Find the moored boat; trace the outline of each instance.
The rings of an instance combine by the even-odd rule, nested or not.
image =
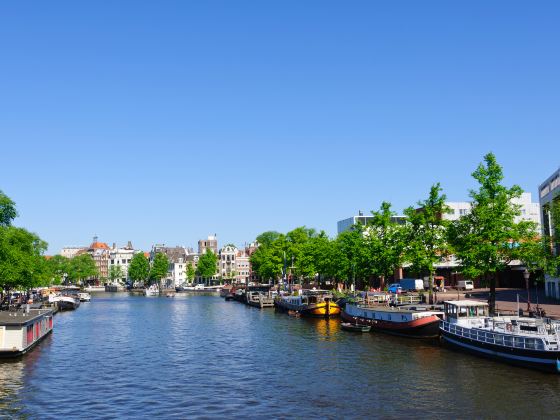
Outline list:
[[[47,336],[53,330],[53,314],[52,310],[38,309],[27,310],[14,312],[10,311],[4,311],[0,312],[0,357],[4,358],[9,357],[16,357],[24,354],[31,350],[34,346]]]
[[[504,315],[490,316],[488,312],[488,304],[484,302],[465,300],[445,301],[445,319],[441,321],[440,326],[442,342],[470,353],[512,364],[556,373],[560,373],[560,322],[545,318],[532,318],[520,316],[508,316]]]
[[[304,316],[329,318],[332,317],[339,316],[341,311],[340,306],[335,303],[331,294],[324,291],[304,291],[303,294],[295,296],[277,296],[274,302],[278,309],[286,311],[294,311]]]
[[[77,295],[78,299],[79,297],[80,302],[90,302],[91,298],[91,296],[89,293],[83,292],[79,292]]]
[[[80,306],[80,302],[79,298],[73,296],[67,295],[60,295],[51,294],[49,297],[49,302],[56,305],[60,311],[71,310],[75,310]]]
[[[362,324],[357,324],[346,322],[342,322],[341,325],[342,329],[353,332],[357,332],[361,333],[370,332],[371,328],[371,326]]]
[[[147,296],[159,296],[160,291],[158,286],[155,284],[153,284],[144,290],[144,295]]]
[[[368,325],[374,330],[402,336],[420,338],[435,338],[439,336],[439,322],[443,316],[443,312],[439,308],[416,305],[403,306],[397,307],[389,307],[382,305],[366,305],[350,303],[346,303],[344,310],[342,312],[342,319],[347,322]]]

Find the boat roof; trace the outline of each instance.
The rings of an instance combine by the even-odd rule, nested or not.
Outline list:
[[[25,324],[50,312],[52,313],[52,310],[48,309],[30,309],[29,313],[22,311],[13,312],[11,311],[0,311],[0,325],[21,325]]]
[[[488,306],[488,303],[479,301],[471,300],[455,300],[453,301],[446,301],[443,303],[456,306]]]

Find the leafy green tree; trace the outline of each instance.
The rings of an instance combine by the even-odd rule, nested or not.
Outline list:
[[[199,259],[196,274],[202,278],[206,279],[210,278],[216,274],[217,268],[217,258],[216,254],[209,249],[207,249],[205,253],[200,256]]]
[[[195,277],[196,273],[196,271],[192,264],[187,264],[186,273],[186,277],[189,283],[192,283]]]
[[[11,199],[0,190],[0,226],[10,226],[13,220],[18,214],[16,209],[15,204]]]
[[[365,273],[378,276],[380,280],[380,287],[384,289],[385,280],[393,275],[395,271],[403,265],[405,258],[406,240],[404,227],[391,219],[395,214],[391,209],[391,204],[387,202],[383,202],[379,210],[371,212],[373,216],[372,220],[368,224],[364,233],[364,238],[366,258],[362,265],[362,269]]]
[[[479,165],[472,175],[479,184],[478,190],[471,190],[472,206],[471,212],[452,223],[449,229],[449,237],[456,255],[461,262],[461,271],[468,277],[482,277],[486,282],[489,277],[490,287],[489,308],[492,314],[495,310],[495,302],[497,278],[498,273],[506,268],[509,262],[515,259],[518,245],[533,238],[536,234],[534,223],[526,221],[516,223],[514,218],[520,214],[519,206],[513,203],[512,199],[520,197],[522,193],[521,187],[515,185],[510,188],[502,185],[503,172],[494,155],[490,153],[484,156],[484,162]]]
[[[418,202],[419,209],[410,207],[405,210],[405,214],[408,218],[406,231],[407,235],[407,259],[412,265],[412,270],[418,273],[428,272],[429,276],[429,300],[432,304],[432,299],[433,281],[437,263],[441,261],[442,257],[448,253],[449,249],[447,238],[447,231],[448,221],[444,220],[443,215],[449,212],[449,208],[445,205],[446,197],[442,192],[439,182],[431,187],[429,195],[426,200]]]
[[[121,266],[119,265],[111,265],[109,271],[109,279],[113,282],[122,278],[124,274]]]
[[[258,236],[257,237],[256,239],[260,246],[268,247],[269,246],[279,238],[281,234],[279,232],[273,231],[266,231],[268,232],[264,232]]]
[[[49,268],[52,278],[52,282],[55,284],[61,284],[65,279],[69,270],[70,260],[62,255],[55,255],[46,261]]]
[[[167,255],[161,252],[157,252],[155,256],[151,267],[149,276],[151,281],[157,282],[159,283],[167,274],[169,265],[169,261]]]
[[[150,272],[150,265],[148,260],[142,251],[138,253],[134,254],[129,265],[128,271],[128,275],[131,280],[138,282],[143,282],[147,280],[149,276]]]
[[[367,260],[365,253],[363,226],[358,224],[351,229],[340,233],[334,242],[332,259],[333,263],[333,277],[345,283],[346,287],[353,283],[356,279],[365,279],[367,276],[366,264]]]
[[[72,283],[77,283],[87,279],[98,275],[99,273],[97,268],[95,262],[90,254],[85,253],[85,254],[78,255],[71,259],[68,265],[67,280]]]

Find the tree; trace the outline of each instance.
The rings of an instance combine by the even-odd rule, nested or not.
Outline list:
[[[204,279],[210,278],[216,274],[217,268],[217,256],[208,248],[205,253],[200,256],[199,259],[196,274]]]
[[[114,282],[121,279],[122,278],[124,274],[121,266],[119,265],[112,265],[109,270],[109,279],[113,282]]]
[[[15,204],[11,199],[0,190],[0,226],[10,226],[12,221],[18,214],[16,209]]]
[[[472,206],[471,212],[450,225],[449,232],[449,238],[456,255],[461,262],[461,270],[466,276],[473,277],[483,276],[485,282],[489,277],[490,286],[489,309],[492,314],[495,310],[495,302],[497,278],[498,273],[507,267],[508,263],[515,259],[516,247],[520,244],[534,237],[536,233],[533,223],[525,221],[516,223],[514,218],[520,214],[519,206],[513,203],[512,199],[520,197],[522,192],[521,188],[516,185],[509,188],[502,185],[503,175],[502,169],[491,152],[484,156],[484,162],[479,165],[472,175],[479,184],[478,190],[471,190]]]
[[[140,252],[133,255],[128,270],[128,275],[131,280],[138,282],[143,282],[149,277],[150,271],[150,267],[149,262],[143,252]]]
[[[69,269],[70,260],[62,255],[55,255],[46,261],[49,268],[53,284],[61,284],[65,279],[68,273]]]
[[[149,275],[150,279],[151,280],[159,283],[167,274],[168,270],[169,264],[168,258],[166,254],[161,252],[159,252],[155,255]]]
[[[189,283],[192,283],[195,277],[196,273],[196,271],[192,264],[187,264],[186,273],[186,277]]]
[[[396,214],[391,209],[391,204],[387,202],[383,202],[378,211],[372,211],[373,218],[368,224],[364,232],[364,236],[366,259],[362,265],[362,270],[367,274],[377,275],[380,279],[380,288],[384,288],[385,280],[394,274],[394,272],[403,265],[405,254],[405,231],[403,225],[400,225],[391,218]]]
[[[269,247],[267,246],[269,246],[280,237],[281,233],[274,231],[266,231],[259,235],[256,239],[257,243],[261,246]]]
[[[421,273],[427,271],[429,275],[429,302],[432,303],[433,280],[436,269],[436,265],[448,251],[447,230],[448,222],[443,218],[444,214],[449,212],[449,208],[445,205],[446,197],[442,192],[439,182],[431,187],[429,195],[426,200],[418,202],[419,209],[410,207],[405,210],[405,214],[408,218],[406,231],[407,235],[407,259],[412,265],[413,272]]]
[[[99,274],[98,270],[95,264],[95,262],[90,254],[85,253],[80,255],[76,256],[70,260],[68,267],[68,273],[67,280],[72,283],[80,282],[91,277],[93,277]]]

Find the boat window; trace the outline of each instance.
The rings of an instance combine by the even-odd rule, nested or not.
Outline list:
[[[467,308],[465,307],[459,307],[459,311],[458,316],[461,317],[467,317]]]

